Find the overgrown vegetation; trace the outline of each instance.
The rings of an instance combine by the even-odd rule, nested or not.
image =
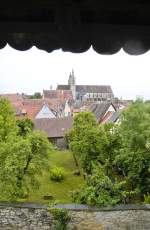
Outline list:
[[[97,124],[92,114],[88,112],[81,113],[75,117],[73,128],[73,130],[69,133],[68,138],[71,151],[73,152],[77,160],[82,167],[85,173],[86,183],[82,190],[75,193],[74,198],[76,202],[98,205],[104,205],[122,203],[139,202],[143,202],[150,190],[150,105],[143,102],[142,100],[138,99],[122,113],[119,125],[109,124],[101,125]]]
[[[54,218],[54,224],[52,229],[55,230],[67,230],[67,225],[70,219],[70,217],[67,210],[65,209],[61,209],[51,208],[47,210],[51,213],[52,213],[52,214]]]

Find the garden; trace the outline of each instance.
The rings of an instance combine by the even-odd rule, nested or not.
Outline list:
[[[150,203],[150,104],[138,99],[134,102],[122,112],[119,123],[98,124],[94,116],[91,112],[82,112],[75,116],[72,130],[66,134],[66,139],[69,147],[69,151],[58,151],[48,140],[46,134],[39,131],[34,131],[32,122],[28,119],[16,120],[14,112],[9,102],[5,99],[1,99],[0,102],[0,201],[11,201],[34,202],[47,204],[66,203],[75,203],[92,205],[97,206],[104,206],[120,204],[139,203]]]

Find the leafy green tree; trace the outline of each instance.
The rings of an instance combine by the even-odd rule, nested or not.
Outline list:
[[[121,136],[118,130],[118,125],[111,123],[99,125],[100,133],[100,139],[99,137],[101,144],[101,151],[99,154],[99,158],[102,160],[100,161],[105,167],[105,172],[107,176],[112,176],[115,170],[115,166],[114,161],[119,149],[120,149],[122,145],[122,141]]]
[[[84,112],[76,116],[74,121],[73,128],[69,135],[70,144],[70,148],[75,155],[80,161],[84,171],[88,174],[90,174],[91,170],[92,162],[96,161],[102,164],[102,165],[106,165],[107,170],[107,174],[112,172],[111,168],[112,168],[114,157],[115,159],[115,153],[118,148],[119,148],[120,144],[120,139],[118,131],[117,133],[117,128],[112,124],[102,125],[98,125],[93,114],[89,112]]]
[[[24,131],[20,131],[20,136],[18,132],[18,127],[16,123],[15,114],[9,102],[5,99],[0,99],[0,198],[8,200],[9,199],[16,199],[23,196],[27,195],[30,190],[39,186],[37,175],[41,173],[47,166],[47,161],[49,154],[53,149],[52,145],[49,142],[45,134],[41,132],[33,132],[28,129],[21,129]],[[26,121],[21,127],[30,127],[31,123]]]
[[[47,162],[49,155],[50,151],[52,151],[52,147],[48,141],[46,136],[39,132],[34,132],[29,134],[26,138],[19,137],[15,137],[15,139],[11,138],[9,141],[1,143],[0,146],[0,193],[2,198],[9,199],[15,199],[19,197],[23,197],[28,194],[29,191],[34,188],[38,188],[39,184],[37,179],[37,175],[42,173],[42,169],[48,168]]]
[[[15,115],[13,108],[11,106],[9,101],[3,98],[0,98],[0,142],[2,141],[6,141],[10,136],[15,135],[16,135],[17,131],[17,129]]]
[[[114,180],[113,182],[109,177],[104,174],[105,170],[102,166],[93,164],[92,173],[92,174],[87,177],[85,186],[80,190],[73,193],[73,198],[75,202],[84,204],[101,206],[114,205],[120,203],[126,203],[126,201],[127,197],[131,196],[133,192],[128,192],[125,190],[125,186],[126,182],[124,181],[118,182]]]
[[[93,114],[89,112],[83,112],[81,113],[75,117],[72,130],[69,134],[70,146],[70,148],[79,161],[80,161],[84,171],[88,174],[90,173],[91,169],[91,165],[92,161],[96,160],[100,150],[99,139],[99,132],[98,127],[96,123],[96,120]]]
[[[107,194],[107,198],[110,198],[107,193],[107,186],[109,183],[109,190],[112,194],[112,188],[115,189],[114,185],[124,184],[122,192],[124,198],[128,198],[128,202],[130,202],[130,194],[134,195],[134,199],[144,200],[144,197],[148,197],[150,192],[150,104],[146,103],[139,99],[122,112],[121,120],[119,125],[107,124],[98,126],[96,123],[88,122],[84,119],[85,114],[80,114],[80,119],[76,118],[73,129],[70,134],[70,146],[72,151],[76,153],[81,162],[81,165],[88,176],[86,180],[86,184],[83,190],[78,193],[79,199],[81,202],[83,198],[85,203],[101,203],[97,197],[104,199],[103,194]],[[99,171],[92,170],[93,163],[100,163],[103,169],[100,175]],[[101,184],[101,179],[106,186],[102,194],[100,191],[98,196],[97,191],[98,184]],[[116,199],[120,199],[116,202],[124,202],[117,191]],[[110,199],[106,199],[104,203],[112,204]],[[95,201],[90,200],[92,195],[94,200]],[[110,182],[115,181],[114,184]],[[114,193],[112,198],[114,200]],[[93,180],[94,184],[91,184]],[[92,116],[88,114],[88,116]]]
[[[136,191],[143,198],[144,194],[150,192],[150,169],[149,171],[150,163],[150,112],[149,114],[150,109],[150,105],[148,105],[141,100],[137,100],[123,113],[119,130],[122,140],[122,144],[115,158],[114,162],[121,172],[123,177],[127,180],[129,188]]]
[[[18,120],[17,121],[17,125],[19,129],[18,130],[18,134],[22,136],[25,136],[33,130],[33,124],[32,120],[31,120],[27,118],[24,119]]]

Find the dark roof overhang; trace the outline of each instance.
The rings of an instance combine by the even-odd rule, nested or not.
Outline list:
[[[86,51],[92,46],[97,53],[104,54],[113,54],[117,52],[122,48],[128,53],[135,55],[142,54],[149,50],[150,46],[150,2],[143,0],[23,0],[21,1],[17,0],[11,1],[5,0],[0,6],[0,48],[4,48],[7,43],[12,47],[18,50],[27,50],[34,46],[40,49],[50,52],[60,48],[64,51],[69,51],[79,53]]]

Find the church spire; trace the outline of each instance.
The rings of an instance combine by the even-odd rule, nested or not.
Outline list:
[[[73,98],[75,101],[76,97],[76,83],[74,74],[74,70],[72,68],[72,71],[69,76],[68,82],[68,86],[69,85],[72,92]]]
[[[72,68],[72,71],[69,76],[68,83],[68,85],[73,86],[75,86],[76,82],[75,81],[74,70]]]

